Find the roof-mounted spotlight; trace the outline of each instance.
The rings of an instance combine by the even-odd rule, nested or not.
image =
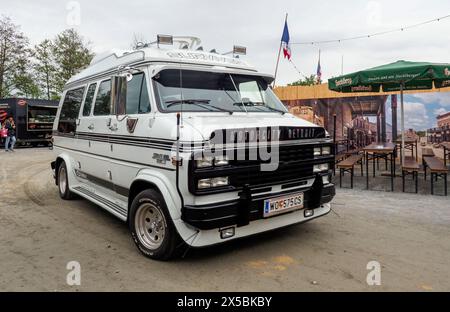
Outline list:
[[[202,46],[201,46],[197,48],[196,51],[203,51],[204,50]]]
[[[209,53],[213,53],[217,54],[217,53],[216,49],[213,49],[209,51]]]
[[[158,47],[161,44],[169,45],[173,45],[173,36],[169,35],[157,35],[157,41]]]
[[[235,45],[234,47],[233,45],[233,54],[236,55],[246,55],[246,47],[242,46],[239,46]]]

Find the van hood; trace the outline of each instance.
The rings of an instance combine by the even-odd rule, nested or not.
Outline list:
[[[209,115],[205,116],[193,115],[185,115],[183,119],[183,123],[189,125],[190,128],[202,136],[204,140],[209,140],[212,133],[218,130],[246,129],[283,127],[288,128],[290,127],[295,128],[303,127],[314,128],[320,128],[319,126],[307,121],[296,117],[291,114],[287,113],[283,115],[269,113],[271,114],[257,113],[248,115],[244,113],[241,115],[235,114],[224,116],[217,116]]]

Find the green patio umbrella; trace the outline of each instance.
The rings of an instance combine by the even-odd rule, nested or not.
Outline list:
[[[401,117],[402,139],[402,148],[405,146],[404,141],[404,117],[403,90],[414,90],[433,89],[433,82],[436,88],[450,87],[450,64],[419,62],[411,62],[402,60],[396,62],[372,68],[341,76],[329,79],[328,84],[330,90],[346,93],[359,92],[380,92],[381,90],[385,92],[400,91],[401,99]],[[405,153],[402,153],[402,164],[404,161],[404,157]]]

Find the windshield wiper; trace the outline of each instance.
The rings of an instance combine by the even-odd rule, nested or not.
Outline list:
[[[185,99],[181,100],[175,100],[165,101],[166,104],[168,104],[167,107],[178,104],[185,104],[183,103],[190,104],[196,104],[200,103],[207,104],[211,101],[210,100],[204,99]]]
[[[214,108],[220,111],[227,112],[231,115],[234,112],[223,108],[212,105],[209,104],[211,100],[205,99],[185,99],[183,100],[176,100],[166,101],[167,106],[166,107],[168,108],[174,105],[181,104],[191,104],[199,106],[203,108],[205,108],[209,111],[215,111],[210,108]]]
[[[263,105],[266,103],[262,102],[258,102],[246,101],[244,102],[237,102],[233,103],[233,105],[237,105],[242,106],[242,105],[252,107],[263,108],[268,108],[269,110],[281,113],[283,116],[286,112],[282,110],[280,110],[269,106]],[[260,111],[262,111],[261,109]]]

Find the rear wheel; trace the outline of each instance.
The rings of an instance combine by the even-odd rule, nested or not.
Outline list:
[[[69,189],[68,174],[66,165],[64,161],[59,165],[58,170],[58,176],[57,174],[58,182],[58,186],[59,194],[62,199],[68,200],[73,198],[73,194]]]
[[[161,194],[155,190],[149,189],[141,192],[135,197],[131,205],[129,220],[130,231],[134,241],[139,250],[147,257],[159,260],[167,260],[175,256],[181,250],[180,245],[181,239],[178,234],[168,212],[163,198]]]

